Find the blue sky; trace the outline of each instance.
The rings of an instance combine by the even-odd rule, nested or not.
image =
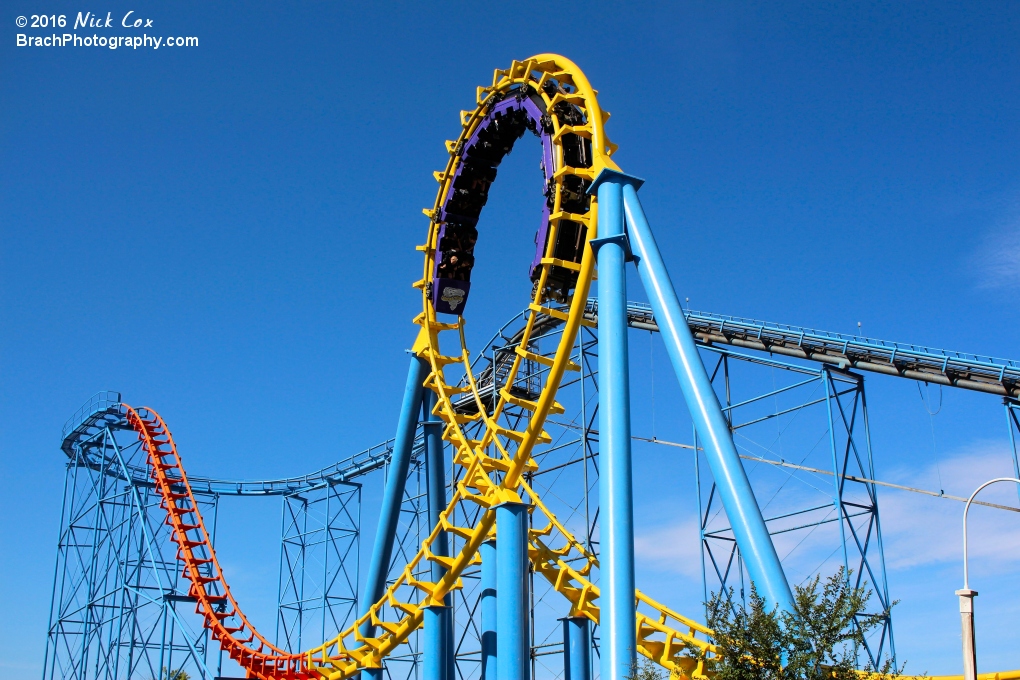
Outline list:
[[[698,309],[785,322],[885,338],[1019,358],[1016,297],[1020,284],[1020,6],[1009,3],[588,4],[581,8],[502,4],[172,3],[82,5],[13,1],[5,4],[0,119],[0,401],[8,415],[0,432],[1,587],[6,610],[20,612],[1,621],[0,676],[37,677],[43,649],[63,463],[57,440],[62,422],[95,390],[120,389],[129,403],[152,405],[170,422],[190,469],[209,476],[270,478],[314,469],[392,435],[419,298],[410,286],[422,266],[413,245],[422,242],[445,140],[458,133],[457,115],[496,68],[538,52],[562,52],[585,70],[612,116],[607,128],[624,169],[647,179],[641,197],[680,294]],[[958,508],[890,500],[890,581],[905,613],[898,642],[913,671],[958,672],[955,602]],[[530,286],[523,273],[539,210],[533,147],[508,158],[487,210],[478,261],[487,263],[472,298],[471,333],[480,339],[523,305]],[[1002,411],[995,398],[947,392],[934,443],[946,492],[963,493],[1007,461]],[[199,47],[155,50],[15,47],[15,16],[91,11],[116,17],[131,10],[154,21],[154,34],[199,36]],[[931,426],[912,384],[874,378],[873,414],[879,473],[904,484],[934,488]],[[1016,520],[989,520],[988,537],[999,536],[977,607],[1004,619],[1018,613],[1020,549]],[[1020,666],[1020,637],[980,648],[983,670]],[[682,502],[668,521],[651,505],[642,532],[679,531],[693,516]],[[271,548],[279,527],[275,508],[251,524]],[[233,559],[258,571],[258,558],[238,542]]]

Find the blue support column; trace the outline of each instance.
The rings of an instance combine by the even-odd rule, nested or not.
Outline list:
[[[521,503],[504,503],[496,508],[497,546],[497,581],[499,585],[499,595],[497,599],[497,663],[497,680],[529,680],[530,674],[529,660],[530,654],[527,596],[527,549],[528,505]]]
[[[446,680],[450,678],[448,664],[448,638],[446,623],[448,619],[449,607],[445,606],[431,606],[425,608],[424,619],[423,677],[427,680]]]
[[[1004,404],[1007,420],[1007,426],[1009,433],[1013,459],[1014,473],[1017,478],[1020,478],[1020,451],[1018,451],[1018,444],[1015,430],[1020,430],[1020,420],[1017,415],[1020,410],[1020,401],[1007,396],[1004,400]],[[1020,484],[1017,488],[1018,499],[1020,497]]]
[[[422,398],[422,418],[426,443],[426,466],[428,517],[430,531],[439,524],[440,516],[447,504],[444,444],[442,438],[443,421],[431,412],[436,403],[436,396],[431,390],[425,389]],[[452,613],[452,594],[445,597],[445,607],[429,607],[424,620],[426,642],[424,680],[448,680],[454,677]],[[444,531],[439,534],[431,546],[435,555],[449,557],[448,534]],[[431,580],[437,583],[445,574],[445,568],[437,562],[431,562]],[[430,659],[431,654],[440,655],[437,659]]]
[[[612,172],[621,179],[630,243],[637,261],[637,268],[707,458],[722,502],[750,576],[759,593],[769,605],[788,611],[793,610],[793,596],[732,438],[729,428],[697,350],[695,342],[637,196],[636,188],[641,182]]]
[[[600,604],[600,624],[602,632],[601,674],[602,680],[621,680],[629,675],[636,661],[636,622],[633,511],[626,276],[625,264],[627,253],[622,196],[623,182],[603,172],[591,189],[598,192],[598,239],[591,244],[597,249],[598,269],[599,400]]]
[[[564,680],[591,680],[591,645],[589,620],[584,617],[568,617],[563,619],[564,669]]]
[[[375,602],[379,600],[384,592],[409,466],[422,398],[423,383],[429,372],[428,362],[412,355],[391,457],[388,469],[379,521],[365,587],[361,601],[359,615],[363,616]],[[366,621],[359,630],[363,636],[373,637],[375,627]]]
[[[481,593],[479,606],[481,621],[481,667],[480,680],[497,680],[497,550],[495,541],[485,541],[480,547],[479,553],[481,560]]]

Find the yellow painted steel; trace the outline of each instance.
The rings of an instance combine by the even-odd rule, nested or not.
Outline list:
[[[445,143],[450,156],[445,169],[433,174],[439,184],[434,207],[422,211],[431,219],[426,243],[417,248],[425,253],[423,278],[413,285],[422,292],[423,312],[413,320],[422,328],[412,350],[432,366],[424,385],[438,396],[434,412],[445,424],[442,435],[453,449],[453,462],[464,468],[440,521],[398,578],[366,614],[333,639],[304,653],[310,667],[330,680],[350,677],[361,669],[376,668],[422,624],[424,607],[442,604],[446,594],[462,587],[461,576],[469,565],[478,564],[478,547],[495,532],[495,506],[504,502],[531,501],[535,528],[529,532],[529,556],[535,569],[569,602],[570,614],[599,622],[598,589],[589,578],[598,561],[562,524],[523,479],[524,472],[538,468],[531,457],[535,446],[550,440],[543,427],[549,413],[563,412],[554,397],[566,371],[578,369],[570,360],[596,267],[591,245],[586,245],[580,264],[562,262],[552,256],[560,221],[567,218],[587,226],[587,240],[597,237],[596,201],[586,214],[565,214],[560,207],[563,178],[573,174],[592,181],[604,168],[619,169],[610,157],[616,149],[603,130],[609,115],[600,108],[595,92],[581,70],[567,58],[544,53],[495,72],[491,86],[478,88],[474,111],[461,111],[459,139]],[[483,120],[496,96],[526,85],[543,98],[549,110],[563,100],[584,112],[584,124],[567,126],[552,115],[555,193],[546,251],[518,350],[504,384],[513,385],[524,360],[540,360],[546,367],[540,398],[534,402],[515,397],[504,388],[489,416],[473,375],[464,336],[464,317],[448,323],[438,319],[429,295],[440,227],[438,216],[460,160],[458,151]],[[709,628],[673,611],[638,591],[636,640],[639,653],[661,665],[677,678],[710,678],[712,670],[690,656],[689,648],[713,653]],[[537,322],[549,316],[563,327],[556,353],[551,359],[527,352]],[[591,167],[565,166],[562,138],[569,132],[591,140],[593,158]],[[545,287],[553,266],[567,266],[578,272],[577,282],[568,301],[552,299]],[[461,551],[450,557],[437,556],[431,548],[441,530],[463,541]],[[509,405],[531,411],[523,430],[500,421]],[[462,503],[481,508],[480,519],[472,526],[457,526],[455,516]],[[455,411],[453,398],[471,392],[478,410],[470,415]],[[445,370],[453,365],[465,370],[467,387],[448,383]],[[447,572],[438,582],[423,581],[430,561],[441,565]],[[364,638],[358,630],[369,619],[379,634]],[[1020,672],[980,676],[992,680],[1020,679]],[[551,96],[542,87],[550,80],[557,84]],[[465,429],[481,430],[481,439],[471,438]]]
[[[917,676],[907,676],[903,675],[895,676],[873,673],[857,672],[858,675],[861,680],[964,680],[964,675]],[[1011,671],[1006,671],[987,673],[977,673],[977,680],[1020,680],[1020,670],[1013,670]]]

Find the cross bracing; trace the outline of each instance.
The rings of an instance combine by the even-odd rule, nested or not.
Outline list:
[[[47,651],[47,677],[152,677],[167,665],[193,668],[198,677],[218,677],[221,663],[192,612],[193,602],[185,593],[172,554],[154,548],[169,541],[145,468],[132,453],[137,444],[114,443],[123,426],[118,393],[99,395],[70,420],[61,447],[70,456],[53,616]],[[807,506],[801,512],[766,518],[777,534],[811,530],[813,526],[843,527],[837,543],[846,549],[845,564],[853,566],[857,578],[882,585],[874,606],[889,602],[881,571],[877,493],[866,453],[869,441],[846,436],[864,424],[864,378],[847,369],[850,362],[820,361],[816,352],[799,365],[780,359],[792,353],[775,351],[772,357],[698,330],[711,315],[691,312],[686,317],[718,379],[717,391],[726,411],[734,414],[777,395],[763,393],[726,403],[723,365],[738,362],[790,373],[787,393],[828,385],[796,405],[732,424],[739,439],[758,425],[807,409],[832,410],[833,433],[823,448],[835,451],[830,490],[837,503]],[[319,560],[297,561],[284,547],[294,542],[297,523],[310,521],[297,508],[319,490],[359,488],[357,479],[387,467],[394,442],[389,440],[313,473],[279,480],[227,480],[196,477],[190,479],[212,518],[220,496],[275,495],[292,508],[281,538],[280,628],[294,630],[293,611],[308,600],[343,602],[345,609],[325,626],[321,606],[304,607],[306,619],[314,610],[316,635],[337,631],[350,620],[357,598],[357,575],[331,573]],[[594,328],[584,328],[572,359],[584,368],[562,386],[563,401],[577,405],[577,411],[559,416],[548,426],[554,439],[536,455],[540,469],[526,477],[562,520],[597,556],[599,552],[597,493],[598,467],[598,338]],[[532,641],[531,663],[534,677],[556,677],[562,647],[557,626],[556,592],[531,575],[530,599]],[[454,594],[455,650],[458,678],[480,678],[479,571],[465,572],[465,587]],[[424,446],[419,435],[406,493],[397,546],[390,568],[394,578],[427,532],[419,475]],[[480,391],[499,392],[506,358],[520,340],[518,316],[494,337],[486,354],[477,358]],[[725,541],[725,524],[705,532],[706,590],[747,581],[741,572],[739,551],[713,552],[712,541]],[[324,580],[305,587],[316,589],[314,598],[284,598],[294,579],[307,578],[312,569],[344,582],[345,597],[322,596]],[[387,677],[405,679],[421,672],[420,639],[387,662]],[[339,563],[360,542],[360,521],[348,513],[345,549],[336,537],[327,538]],[[512,391],[525,398],[548,367],[534,361],[516,376]],[[656,331],[654,320],[644,305],[630,303],[627,322],[635,330]],[[559,324],[552,323],[531,338],[538,356],[557,343]],[[865,654],[891,654],[891,619]],[[1004,400],[1013,440],[1020,438],[1016,399]],[[953,366],[939,350],[924,350],[931,366]],[[751,445],[742,452],[746,461],[764,454]],[[596,628],[592,637],[594,660],[598,658],[600,637]],[[1013,362],[999,361],[997,370],[1008,376]],[[781,326],[790,337],[802,337],[798,327]],[[505,416],[520,421],[526,414],[518,408]],[[588,320],[597,321],[597,306],[589,303]],[[849,485],[861,488],[861,493],[845,497]],[[869,340],[875,346],[890,347],[896,344]],[[868,370],[868,362],[858,361],[857,370]],[[711,479],[700,493],[710,495]],[[917,379],[905,369],[898,376]],[[974,388],[958,380],[957,387]],[[466,525],[477,517],[463,517]]]

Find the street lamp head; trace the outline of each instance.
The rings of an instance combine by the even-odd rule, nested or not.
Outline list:
[[[1020,485],[1020,479],[1012,478],[997,478],[988,481],[979,486],[971,495],[966,503],[963,514],[964,587],[955,593],[959,598],[962,632],[962,639],[964,670],[964,680],[977,680],[976,646],[974,618],[974,598],[978,593],[969,587],[967,536],[967,518],[971,504],[980,491],[993,484],[1000,482],[1012,482]]]
[[[963,543],[964,581],[963,590],[973,592],[973,595],[977,595],[977,591],[970,591],[969,582],[968,547],[967,520],[969,511],[971,504],[977,495],[985,488],[993,484],[1001,482],[1011,482],[1020,485],[1020,479],[1003,477],[990,480],[982,484],[971,494],[966,503],[963,514]],[[961,594],[961,591],[956,594]]]

